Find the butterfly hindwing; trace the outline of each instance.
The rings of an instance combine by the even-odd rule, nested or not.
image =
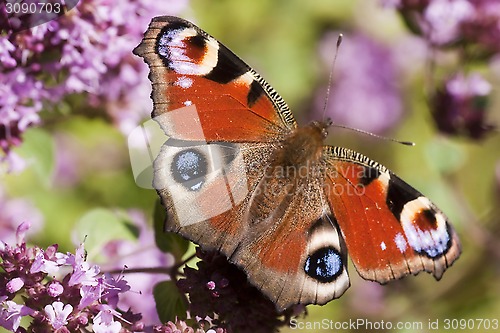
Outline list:
[[[229,259],[244,269],[247,273],[249,280],[263,291],[276,305],[280,311],[294,304],[324,304],[334,298],[340,297],[350,285],[347,270],[347,257],[346,248],[339,230],[322,194],[321,183],[313,180],[291,177],[283,187],[288,193],[283,195],[274,191],[275,187],[271,183],[276,181],[276,177],[259,184],[260,190],[269,190],[268,195],[275,200],[269,200],[270,209],[267,217],[262,219],[250,216],[245,220],[250,221],[248,231],[237,250]],[[307,202],[307,210],[303,209]],[[247,212],[252,215],[252,209]]]
[[[218,250],[227,255],[232,253],[245,234],[248,228],[248,222],[243,218],[253,188],[262,176],[262,166],[250,163],[254,159],[258,159],[264,163],[269,159],[270,147],[256,144],[218,143],[207,144],[203,142],[183,141],[169,139],[163,146],[160,153],[154,162],[154,187],[158,192],[167,211],[166,230],[176,232],[203,246],[204,250]]]
[[[427,198],[381,165],[356,152],[347,149],[335,147],[325,147],[325,158],[329,166],[329,174],[327,181],[329,200],[345,239],[350,256],[359,273],[363,278],[383,283],[411,274],[416,274],[421,271],[431,272],[438,280],[447,268],[457,259],[461,251],[458,237],[444,214]]]
[[[209,144],[170,140],[165,143],[155,162],[155,185],[167,210],[166,230],[176,232],[201,245],[205,249],[215,249],[224,254],[247,273],[248,279],[273,301],[280,311],[294,304],[323,304],[334,298],[340,297],[349,286],[346,248],[340,231],[322,193],[321,182],[306,177],[302,178],[275,173],[270,179],[266,177],[265,167],[274,164],[275,150],[270,150],[269,145],[243,144]],[[256,201],[265,203],[269,210],[266,214],[258,213],[250,208]],[[256,199],[256,193],[261,193],[269,199]],[[308,203],[307,211],[303,209],[304,201]],[[258,212],[262,211],[263,207],[258,206]],[[251,162],[258,160],[258,164]]]

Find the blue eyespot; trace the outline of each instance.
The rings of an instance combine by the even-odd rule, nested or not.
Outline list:
[[[306,274],[322,283],[326,283],[333,282],[341,273],[343,269],[343,264],[342,259],[338,251],[331,247],[325,247],[327,248],[322,248],[313,253],[312,255],[307,257],[304,268]]]
[[[204,155],[195,149],[187,149],[176,154],[173,159],[172,168],[172,174],[175,181],[181,184],[191,191],[198,191],[202,186],[205,181],[208,166]]]

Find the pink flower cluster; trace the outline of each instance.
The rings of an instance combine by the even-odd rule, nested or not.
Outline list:
[[[17,246],[11,246],[5,243],[0,243],[1,272],[0,277],[0,326],[10,331],[51,332],[74,332],[91,327],[94,333],[113,332],[127,332],[142,331],[144,326],[139,314],[120,310],[117,306],[120,295],[131,289],[124,279],[100,273],[100,267],[85,262],[85,253],[83,244],[78,247],[75,254],[57,252],[57,245],[50,246],[44,250],[38,247],[27,247],[24,237],[30,225],[23,223],[17,228]],[[20,326],[22,317],[32,317],[29,327],[25,328]],[[20,295],[25,304],[16,303]]]
[[[474,139],[481,139],[495,128],[494,125],[487,123],[485,110],[488,105],[488,97],[492,88],[489,82],[476,73],[466,76],[460,73],[453,76],[446,81],[445,86],[436,92],[432,100],[433,110],[433,117],[438,128],[441,132],[449,134],[461,134]]]
[[[402,15],[408,27],[415,33],[421,36],[435,49],[441,51],[456,51],[458,55],[460,70],[450,75],[433,93],[430,103],[434,120],[439,131],[446,134],[461,135],[474,139],[482,139],[496,127],[488,122],[486,112],[489,105],[490,83],[479,74],[474,72],[466,73],[467,63],[474,61],[486,64],[500,54],[500,2],[495,0],[385,0],[385,5],[396,7]]]
[[[6,20],[0,20],[0,123],[0,161],[15,162],[17,157],[11,153],[11,148],[21,142],[22,133],[30,126],[40,123],[39,112],[43,109],[52,109],[69,95],[85,93],[88,106],[104,108],[120,129],[126,132],[150,112],[149,91],[150,87],[145,66],[139,58],[133,56],[131,50],[137,45],[153,16],[159,15],[176,14],[187,5],[188,0],[169,0],[165,1],[143,0],[81,0],[76,7],[58,19],[23,31],[13,31]],[[5,13],[5,1],[0,6],[0,13]]]
[[[396,7],[401,13],[412,30],[425,36],[428,41],[437,46],[450,46],[457,43],[466,43],[480,48],[487,54],[496,53],[500,51],[500,45],[498,42],[500,38],[500,3],[495,0],[385,0],[385,5]]]
[[[154,304],[154,300],[131,290],[129,283],[121,275],[117,278],[108,273],[102,273],[99,266],[89,264],[86,260],[86,254],[83,243],[77,248],[75,254],[58,252],[57,245],[51,245],[45,249],[27,246],[25,237],[30,227],[28,223],[23,223],[17,227],[15,247],[0,240],[0,326],[12,332],[54,333],[84,332],[106,333],[156,332],[161,333],[223,333],[227,331],[220,327],[216,327],[208,321],[209,317],[197,317],[193,320],[194,328],[177,318],[162,325],[153,325],[150,317],[143,321],[142,314],[133,312],[129,307],[127,311],[121,310],[130,306],[130,300],[125,299],[132,294],[137,294],[136,307],[145,302]],[[24,327],[21,320],[26,317],[30,319]],[[150,279],[145,279],[149,284],[154,282]],[[149,311],[148,307],[143,307],[145,311]]]

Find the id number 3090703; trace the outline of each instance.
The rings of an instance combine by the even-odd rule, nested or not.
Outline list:
[[[472,319],[474,318],[466,319],[459,319],[453,318],[455,319],[444,319],[442,324],[443,329],[448,330],[498,330],[499,326],[499,319],[482,319],[478,318]],[[430,322],[430,329],[432,325]],[[436,322],[433,324],[437,324],[437,320]]]
[[[5,3],[5,7],[7,14],[44,14],[42,13],[53,14],[51,13],[57,14],[61,13],[62,9],[62,4],[58,2],[53,3],[40,1],[40,2],[29,2],[15,1],[8,1]]]

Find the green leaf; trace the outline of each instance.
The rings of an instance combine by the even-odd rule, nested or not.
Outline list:
[[[440,173],[452,173],[460,169],[463,165],[467,158],[465,150],[459,145],[449,140],[447,140],[438,137],[429,142],[425,149],[426,157],[432,167]]]
[[[23,134],[23,144],[16,150],[26,161],[33,169],[35,173],[39,178],[41,182],[45,187],[49,187],[52,181],[52,175],[55,163],[55,149],[54,140],[46,131],[40,128],[31,128]]]
[[[77,239],[82,241],[85,240],[85,246],[88,252],[88,256],[99,262],[99,255],[102,251],[102,247],[109,241],[118,239],[135,240],[138,238],[138,231],[136,227],[132,225],[131,221],[125,213],[117,212],[102,208],[98,208],[89,211],[80,218],[77,222],[74,229]]]
[[[165,232],[165,227],[166,213],[165,209],[161,204],[160,200],[158,199],[155,204],[154,217],[155,240],[157,246],[161,251],[171,253],[177,261],[179,263],[189,247],[189,241],[174,233]]]
[[[176,316],[181,318],[185,318],[187,311],[187,306],[184,300],[184,295],[180,293],[173,281],[164,281],[155,285],[153,290],[153,294],[155,299],[157,312],[161,322],[174,321]]]

